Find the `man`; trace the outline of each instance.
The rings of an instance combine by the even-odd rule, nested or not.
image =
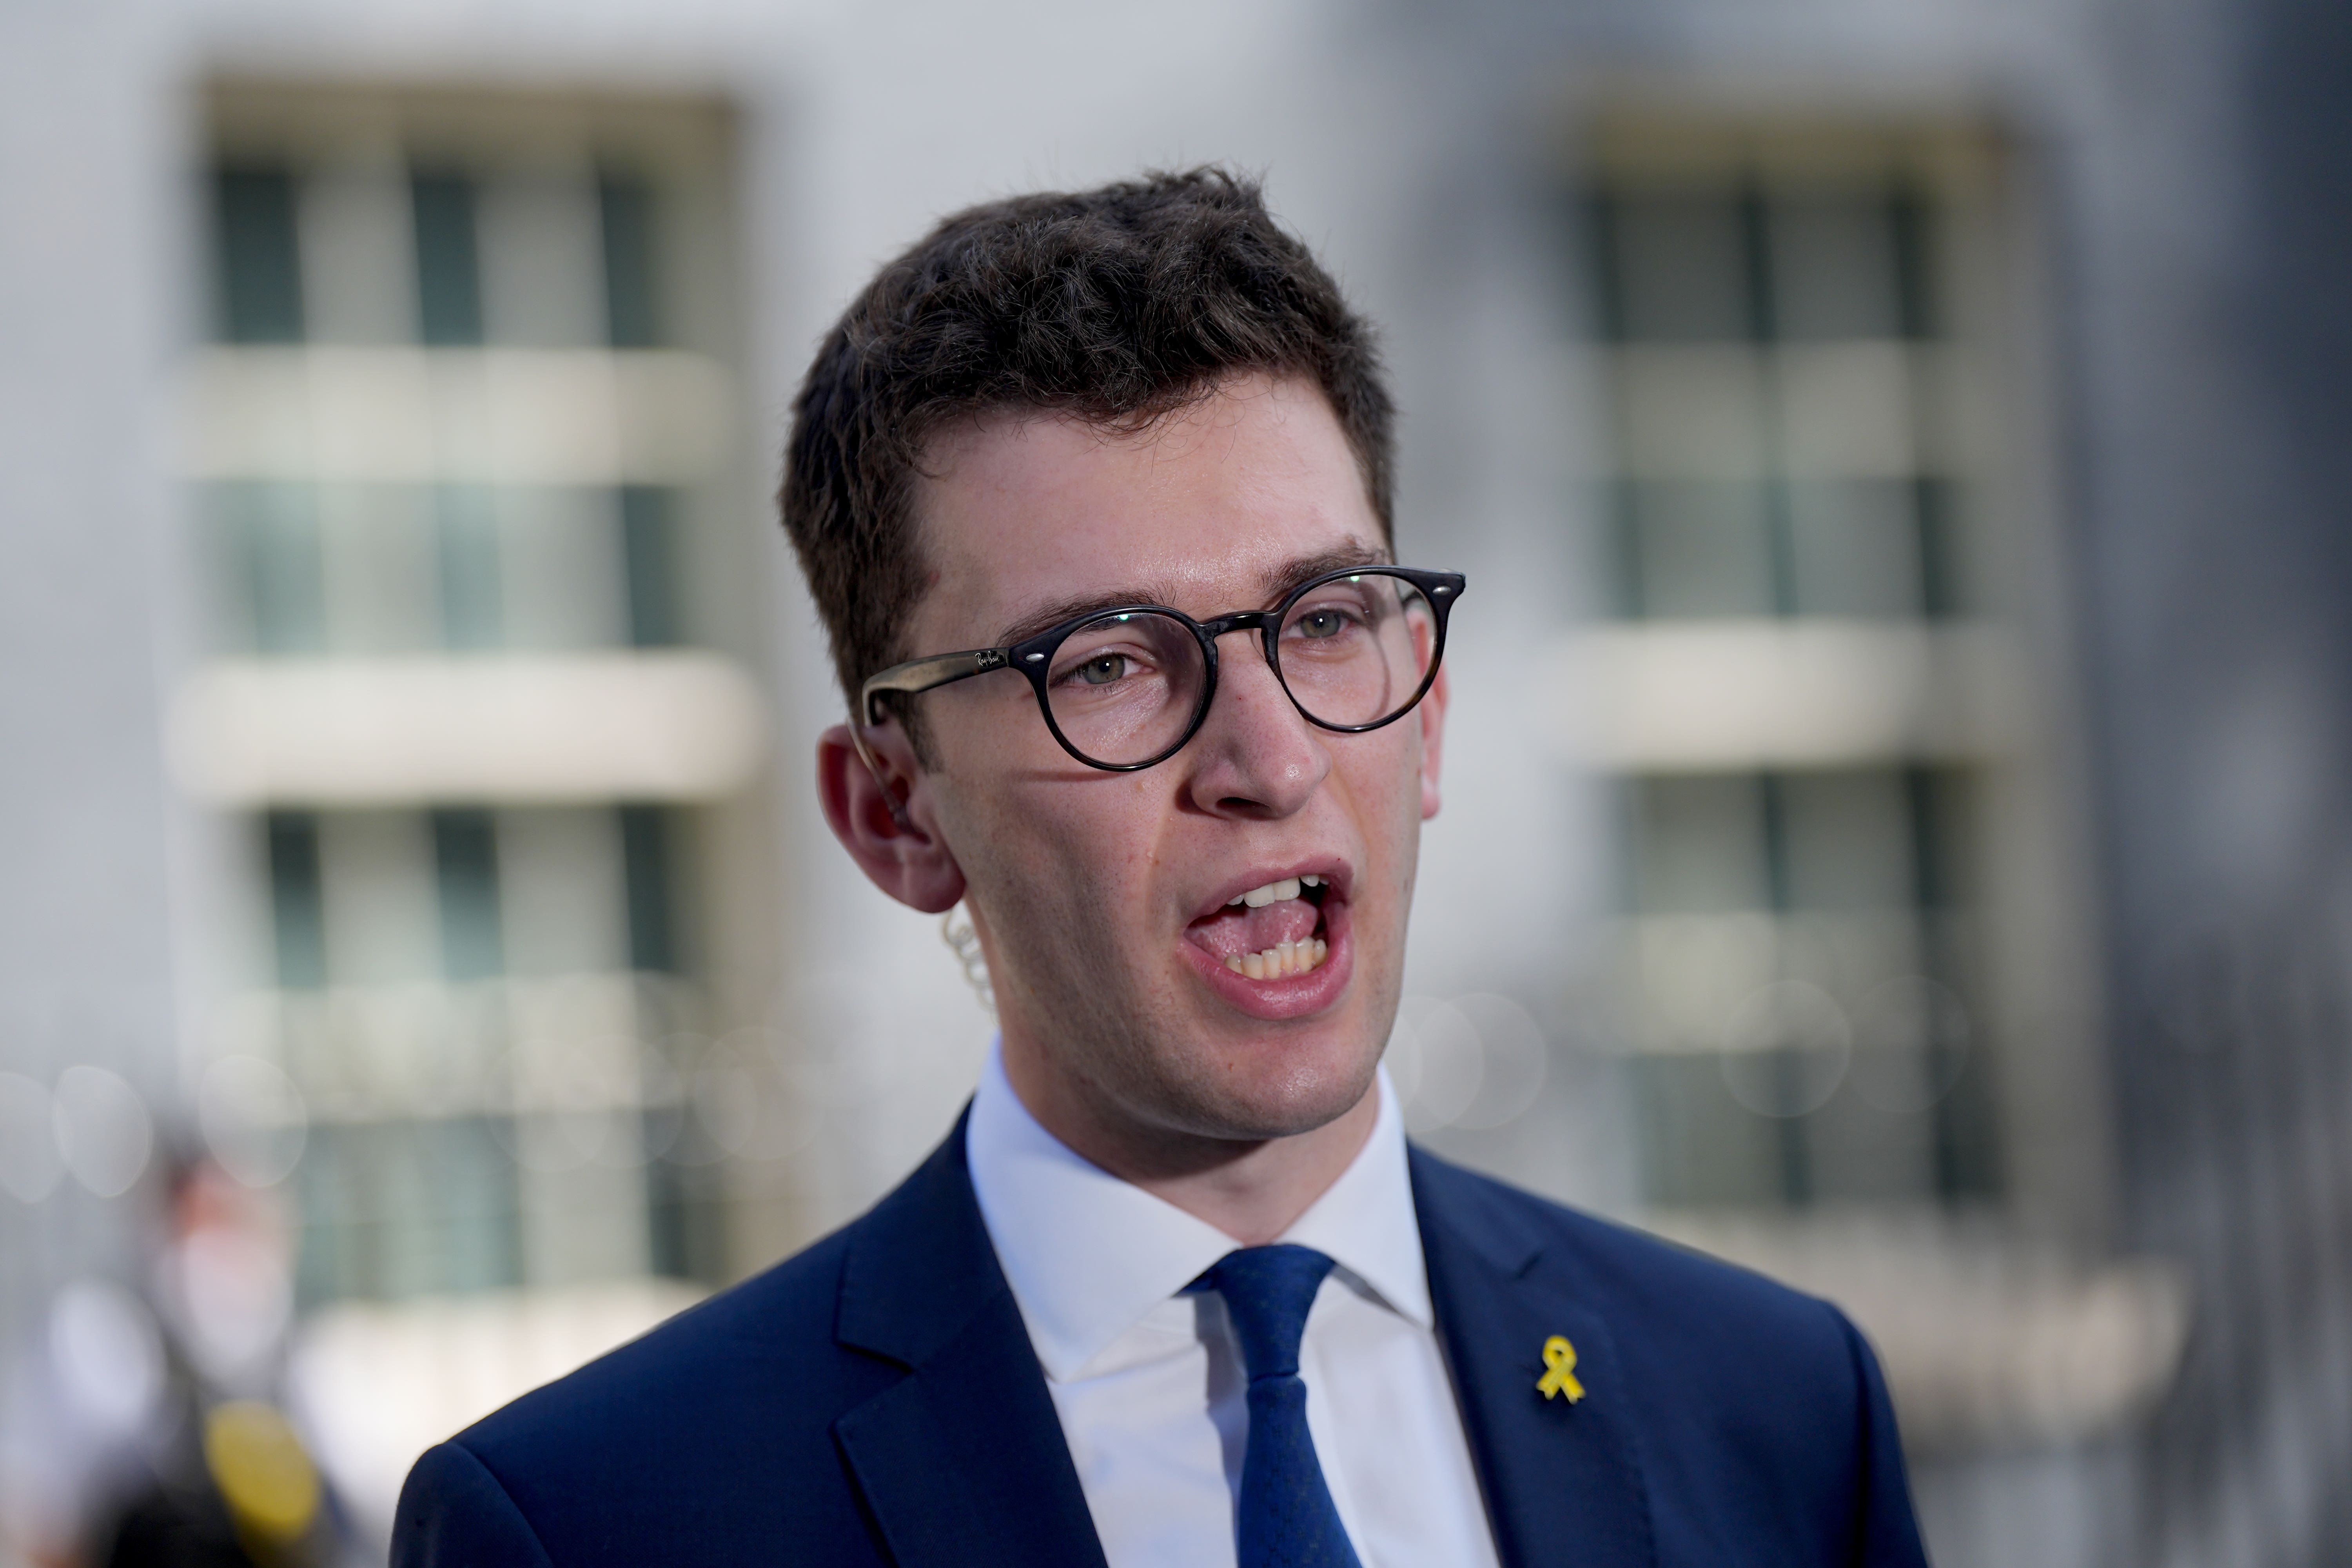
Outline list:
[[[988,963],[1003,1032],[966,1117],[906,1184],[843,1232],[427,1453],[403,1495],[396,1563],[1365,1565],[1920,1563],[1893,1418],[1870,1350],[1832,1307],[1453,1168],[1408,1146],[1378,1063],[1395,1015],[1421,822],[1438,810],[1445,630],[1462,578],[1391,565],[1391,412],[1365,326],[1247,184],[1209,170],[973,208],[885,268],[823,344],[798,403],[782,498],[785,521],[827,625],[852,719],[818,742],[820,793],[836,837],[879,888],[925,912],[965,905]]]

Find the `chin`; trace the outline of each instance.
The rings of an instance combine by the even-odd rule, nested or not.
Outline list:
[[[1372,1089],[1381,1049],[1355,1038],[1325,1040],[1301,1050],[1306,1042],[1278,1037],[1230,1043],[1209,1053],[1186,1074],[1193,1088],[1188,1130],[1210,1136],[1252,1142],[1298,1135],[1320,1128],[1350,1111]]]

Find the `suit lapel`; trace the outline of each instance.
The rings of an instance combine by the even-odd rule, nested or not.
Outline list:
[[[1541,1240],[1478,1180],[1414,1149],[1411,1154],[1412,1184],[1441,1342],[1446,1354],[1502,1562],[1508,1568],[1569,1562],[1581,1568],[1646,1568],[1656,1561],[1649,1508],[1630,1422],[1632,1397],[1607,1325],[1546,1268]],[[1566,1335],[1576,1351],[1575,1375],[1588,1392],[1579,1403],[1540,1395],[1544,1342],[1553,1335]]]
[[[965,1161],[964,1124],[961,1120],[948,1141],[864,1222],[844,1264],[835,1335],[846,1346],[891,1360],[907,1368],[907,1377],[840,1417],[833,1430],[893,1560],[902,1568],[1026,1568],[1040,1565],[1104,1568],[1102,1552],[1040,1366],[981,1218]]]

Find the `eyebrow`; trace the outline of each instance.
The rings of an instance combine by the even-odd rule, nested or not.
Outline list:
[[[1000,633],[995,647],[1015,645],[1061,624],[1097,613],[1130,605],[1168,605],[1174,595],[1164,584],[1086,595],[1045,605],[1028,612]],[[1351,567],[1390,564],[1388,552],[1362,544],[1350,544],[1284,563],[1261,574],[1262,603],[1269,607],[1300,584],[1324,574]]]
[[[1265,601],[1269,605],[1302,584],[1325,574],[1346,568],[1392,564],[1391,554],[1385,549],[1351,543],[1292,562],[1267,573],[1262,579]]]
[[[997,636],[996,647],[1015,645],[1065,622],[1121,606],[1166,604],[1171,595],[1163,588],[1138,586],[1111,592],[1089,595],[1048,604],[1033,610]]]

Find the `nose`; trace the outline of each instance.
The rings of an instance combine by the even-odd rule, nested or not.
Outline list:
[[[1196,808],[1212,815],[1259,820],[1279,820],[1303,808],[1330,771],[1331,758],[1320,733],[1299,712],[1259,649],[1228,645],[1220,658],[1218,687],[1200,732],[1185,753],[1192,763],[1186,788]]]

